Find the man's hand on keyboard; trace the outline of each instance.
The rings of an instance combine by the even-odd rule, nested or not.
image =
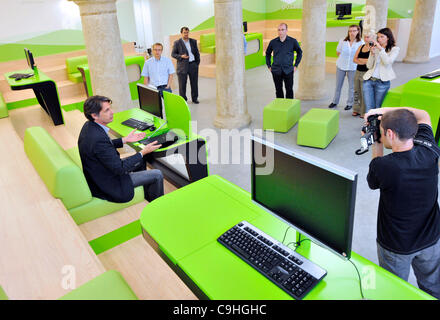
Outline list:
[[[145,138],[146,134],[147,133],[143,132],[135,133],[136,129],[134,129],[134,130],[130,132],[130,134],[123,138],[122,137],[122,141],[125,145],[125,143],[130,143],[139,141]]]
[[[153,141],[152,143],[146,145],[140,152],[143,156],[156,150],[162,146],[160,143],[159,145],[157,141]]]

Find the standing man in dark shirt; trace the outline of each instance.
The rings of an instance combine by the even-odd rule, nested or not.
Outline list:
[[[440,153],[434,138],[428,113],[422,110],[410,108],[381,108],[370,110],[365,116],[366,120],[371,114],[383,114],[380,125],[381,137],[381,143],[376,142],[373,146],[373,159],[370,164],[367,180],[371,189],[380,189],[380,197],[378,211],[377,236],[377,246],[379,265],[407,281],[409,276],[410,266],[412,265],[419,287],[440,300],[440,217],[438,201],[438,160]],[[383,147],[393,150],[391,154],[383,156]]]
[[[189,38],[189,27],[182,27],[181,32],[182,38],[174,42],[171,56],[177,60],[177,73],[179,85],[179,95],[183,97],[187,101],[186,93],[187,79],[189,75],[191,89],[191,96],[193,103],[198,104],[198,70],[200,62],[200,54],[197,45],[197,40]]]
[[[283,81],[286,89],[286,98],[291,99],[294,97],[293,90],[294,72],[297,68],[302,58],[302,51],[297,40],[294,38],[287,36],[287,24],[281,23],[278,27],[278,37],[270,41],[266,51],[266,63],[272,74],[276,90],[276,98],[284,98],[283,85]],[[294,55],[295,51],[297,55],[295,63],[293,66]],[[273,62],[271,65],[271,61],[272,51],[273,53]]]

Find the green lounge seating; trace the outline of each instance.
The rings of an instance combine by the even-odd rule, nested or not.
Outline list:
[[[339,111],[335,110],[312,108],[302,117],[300,119],[298,123],[298,127],[297,144],[300,145],[321,148],[326,148],[339,131]]]
[[[80,65],[87,64],[88,60],[87,56],[83,55],[85,56],[80,56],[68,58],[66,60],[66,65],[68,77],[69,80],[76,83],[82,82],[82,76],[80,72],[77,67]]]
[[[215,33],[208,33],[206,34],[202,34],[200,37],[200,51],[204,53],[215,53]]]
[[[248,43],[248,51],[249,49],[249,42],[256,40],[260,41],[259,42],[259,49],[257,52],[249,54],[249,52],[245,57],[245,70],[249,69],[266,64],[266,62],[265,58],[263,54],[263,37],[262,33],[247,33],[246,35],[245,33],[245,38]]]
[[[114,270],[109,270],[70,292],[59,299],[60,300],[139,300],[120,273]]]
[[[82,170],[81,162],[77,146],[68,150],[64,150],[50,135],[46,130],[40,127],[31,127],[26,129],[24,139],[24,148],[27,155],[36,170],[52,195],[61,200],[73,219],[77,224],[81,224],[125,208],[144,200],[143,186],[136,188],[134,197],[130,202],[124,203],[115,203],[93,197],[89,188]]]
[[[8,297],[2,287],[0,285],[0,300],[8,300]]]
[[[8,117],[8,112],[7,105],[5,101],[1,92],[0,93],[0,118]]]
[[[300,105],[301,105],[300,100],[296,99],[288,99],[276,98],[270,103],[264,107],[263,114],[263,130],[273,130],[277,132],[287,132],[296,124],[300,117],[301,110]]]

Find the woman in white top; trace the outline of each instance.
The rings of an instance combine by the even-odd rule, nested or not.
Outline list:
[[[370,53],[367,63],[368,71],[364,74],[363,93],[366,111],[367,112],[371,109],[380,108],[385,97],[390,87],[390,81],[397,77],[396,76],[392,68],[393,63],[399,54],[400,48],[396,46],[392,31],[388,28],[383,28],[377,32],[377,42],[373,41],[373,46],[371,46]]]
[[[349,110],[352,108],[354,99],[354,77],[356,69],[356,65],[353,61],[354,56],[359,46],[363,44],[361,37],[360,27],[357,25],[351,25],[348,30],[348,34],[345,39],[339,41],[337,49],[338,58],[336,64],[336,87],[334,97],[332,102],[329,106],[330,109],[336,107],[339,102],[341,91],[345,77],[347,76],[349,86],[347,104],[344,110]]]

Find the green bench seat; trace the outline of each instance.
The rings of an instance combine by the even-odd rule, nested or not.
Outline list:
[[[76,223],[81,224],[125,208],[144,200],[143,186],[135,188],[135,193],[134,197],[130,202],[124,203],[117,203],[111,202],[94,197],[92,195],[82,170],[81,162],[77,146],[68,150],[64,150],[50,135],[46,130],[40,127],[31,127],[26,129],[24,139],[24,147],[26,154],[49,191],[54,197],[60,199]]]
[[[68,77],[69,80],[73,82],[78,83],[82,82],[82,76],[80,72],[77,67],[80,65],[87,64],[88,60],[87,56],[82,56],[67,58],[66,61],[66,66]]]
[[[204,53],[215,53],[215,33],[208,33],[206,34],[202,34],[200,37],[200,51]]]
[[[335,110],[312,108],[302,117],[300,119],[298,123],[298,127],[297,144],[300,145],[321,148],[326,148],[337,134],[339,130],[339,111]]]
[[[109,270],[70,292],[59,299],[60,300],[139,300],[120,273],[114,270]]]
[[[300,117],[301,110],[300,105],[300,100],[296,99],[290,99],[276,98],[270,103],[264,107],[263,114],[263,130],[273,130],[277,132],[287,132],[296,124]]]
[[[3,118],[8,117],[8,112],[7,105],[5,101],[1,92],[0,93],[0,118]]]

